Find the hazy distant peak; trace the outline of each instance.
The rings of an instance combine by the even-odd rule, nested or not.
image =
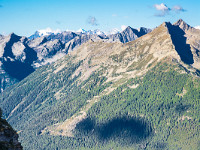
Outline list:
[[[61,33],[62,31],[59,29],[54,30],[48,27],[49,28],[39,30],[34,33],[34,34],[29,37],[29,39],[33,39],[43,36],[48,36],[48,35]]]
[[[87,31],[81,28],[75,32],[85,33]]]
[[[148,33],[152,31],[151,29],[143,27],[140,27],[138,30],[139,32],[144,33]]]
[[[98,29],[94,30],[90,30],[86,31],[85,29],[80,28],[80,29],[76,31],[76,32],[84,34],[93,35],[104,35],[106,34]]]
[[[129,26],[126,26],[128,27],[124,30],[129,30],[134,29]]]

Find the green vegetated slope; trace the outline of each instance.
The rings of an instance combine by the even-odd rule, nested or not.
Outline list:
[[[128,145],[137,143],[138,148],[143,147],[150,149],[199,149],[199,132],[200,122],[199,118],[200,84],[200,80],[192,77],[186,74],[181,74],[174,70],[173,66],[169,66],[165,64],[157,66],[146,74],[143,79],[138,81],[130,80],[125,84],[119,87],[109,95],[102,97],[100,102],[94,105],[89,111],[88,116],[94,124],[94,128],[106,139],[111,139],[111,141],[119,141],[120,145]],[[112,119],[128,117],[133,119],[136,129],[132,131],[126,126],[126,122],[121,121],[121,125],[124,125],[124,128],[113,123]],[[132,83],[137,82],[141,85],[135,89],[130,89],[128,85],[134,84]],[[184,90],[187,91],[183,96],[180,96]],[[119,128],[119,131],[115,132],[115,128]],[[107,127],[103,127],[105,123]],[[128,137],[125,137],[127,133]]]
[[[195,150],[200,148],[200,84],[199,71],[183,63],[176,52],[172,43],[167,27],[163,24],[152,32],[132,42],[126,44],[97,42],[90,42],[85,44],[72,53],[53,64],[40,68],[20,82],[9,88],[4,92],[0,101],[0,106],[3,110],[4,116],[9,122],[18,132],[24,149],[113,149],[193,149]]]

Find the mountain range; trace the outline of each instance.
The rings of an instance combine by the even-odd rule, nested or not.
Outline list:
[[[129,27],[122,33],[104,37],[97,35],[86,35],[82,33],[78,34],[72,32],[68,34],[67,32],[37,38],[29,41],[27,38],[10,35],[8,39],[14,36],[15,41],[26,50],[19,54],[12,50],[12,53],[4,52],[2,56],[3,63],[19,61],[25,65],[31,65],[36,70],[23,79],[18,79],[15,84],[6,88],[1,95],[0,100],[0,106],[3,112],[3,117],[19,132],[19,139],[24,149],[106,149],[125,149],[129,150],[138,149],[150,150],[167,149],[172,149],[176,150],[185,149],[195,150],[200,148],[200,51],[200,30],[193,28],[181,19],[173,24],[169,22],[165,22],[152,31],[142,28],[138,31]],[[47,65],[44,60],[50,59],[52,55],[56,56],[58,51],[59,54],[65,53],[65,56]],[[64,38],[63,34],[73,38],[68,41]],[[79,46],[72,47],[72,44],[78,42]],[[32,59],[27,59],[31,53]],[[13,44],[9,42],[5,47]],[[72,49],[67,49],[70,44]],[[59,50],[54,50],[58,47]],[[32,65],[38,63],[38,65]]]
[[[68,53],[68,51],[71,51],[91,39],[95,41],[102,40],[109,42],[114,42],[118,41],[123,43],[131,41],[151,31],[150,29],[142,28],[139,31],[128,26],[127,29],[121,32],[116,34],[107,36],[99,30],[89,31],[82,30],[77,32],[66,31],[62,32],[49,32],[52,30],[42,31],[43,32],[36,31],[36,33],[28,38],[19,36],[13,33],[7,36],[0,35],[0,71],[1,69],[0,78],[0,86],[1,92],[7,87],[23,79],[31,73],[37,68],[44,65],[54,62],[62,57]]]

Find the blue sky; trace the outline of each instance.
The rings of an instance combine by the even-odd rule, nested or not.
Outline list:
[[[86,30],[93,29],[99,29],[107,32],[115,28],[121,29],[121,25],[128,25],[134,28],[144,27],[153,28],[159,25],[165,21],[176,22],[180,17],[185,21],[192,26],[200,26],[200,1],[198,0],[128,0],[0,0],[0,34],[8,34],[14,32],[19,35],[31,36],[36,30],[43,29],[49,27],[54,30],[58,29],[63,30],[77,30],[81,28]]]

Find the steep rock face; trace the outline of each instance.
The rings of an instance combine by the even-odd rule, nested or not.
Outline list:
[[[81,45],[89,41],[90,39],[94,41],[100,41],[98,40],[108,39],[105,37],[103,37],[99,35],[93,34],[92,35],[88,34],[82,34],[78,36],[73,39],[72,40],[65,44],[65,48],[67,51],[71,51],[75,48],[76,48]]]
[[[52,34],[46,37],[48,41],[49,40],[53,40],[57,39],[61,41],[63,44],[68,42],[76,37],[78,34],[70,31],[64,31],[64,32],[56,34]]]
[[[126,43],[134,40],[150,32],[151,32],[151,30],[146,28],[143,28],[143,27],[138,30],[136,29],[134,29],[129,26],[125,29],[125,30],[120,33],[115,34],[111,35],[108,36],[111,42],[112,41],[119,41],[123,43]]]
[[[7,122],[7,121],[1,118],[1,115],[0,118],[0,149],[3,150],[22,150],[22,146],[21,145],[18,141],[18,136],[17,134]],[[0,112],[1,114],[1,109]]]
[[[40,37],[30,41],[29,42],[29,46],[33,48],[36,51],[38,59],[32,64],[35,68],[37,68],[43,65],[53,62],[65,55],[67,53],[65,49],[65,45],[58,39],[51,40],[47,40],[47,38],[45,37]],[[50,61],[51,59],[51,62]]]
[[[166,24],[169,32],[171,36],[173,44],[174,44],[175,48],[179,55],[182,61],[187,64],[191,64],[190,65],[194,63],[193,55],[189,44],[187,44],[186,40],[187,40],[185,36],[184,37],[185,32],[178,26],[175,26],[170,23],[168,23]]]
[[[92,34],[76,33],[78,34],[71,32],[61,32],[63,33],[55,34],[57,35],[52,34],[48,36],[39,37],[35,39],[29,41],[28,45],[36,51],[38,56],[38,60],[36,61],[35,62],[34,66],[37,67],[44,65],[50,62],[54,62],[58,59],[65,55],[70,51],[71,51],[91,39],[95,40],[100,40],[105,39],[105,36],[103,37],[99,35],[90,33]]]
[[[64,45],[60,40],[56,39],[57,40],[49,41],[47,42],[35,48],[35,49],[38,54],[39,60],[46,58],[51,57],[55,55],[57,54],[55,53],[61,52],[63,52],[61,51],[65,48]]]
[[[7,36],[4,36],[0,38],[0,68],[1,72],[0,76],[1,76],[0,80],[1,82],[1,92],[7,86],[19,80],[21,80],[25,78],[27,76],[34,71],[34,67],[33,69],[32,65],[35,60],[37,60],[37,53],[31,48],[27,45],[27,38],[18,36],[13,33]]]
[[[190,29],[193,28],[181,19],[178,20],[178,21],[173,24],[173,25],[178,26],[185,32]]]
[[[29,37],[27,37],[31,40],[33,40],[39,37],[40,37],[39,31],[36,31],[34,34]]]
[[[33,61],[37,59],[37,55],[35,51],[28,46],[27,43],[28,39],[26,37],[22,37],[18,36],[13,33],[7,36],[3,36],[5,37],[1,39],[0,46],[1,44],[0,55],[1,53],[0,57],[6,59],[16,60],[20,61],[24,63],[30,64],[34,62]]]
[[[191,62],[193,67],[200,69],[200,64],[199,66],[200,62],[200,30],[196,29],[193,27],[192,27],[185,22],[181,19],[179,20],[175,23],[172,25],[174,25],[176,29],[177,27],[179,30],[179,34],[182,30],[182,34],[181,32],[183,38],[181,39],[185,38],[185,44],[188,49],[189,49],[190,53],[191,54],[187,55],[189,53],[186,53],[187,56],[185,57],[189,57],[193,59]]]

